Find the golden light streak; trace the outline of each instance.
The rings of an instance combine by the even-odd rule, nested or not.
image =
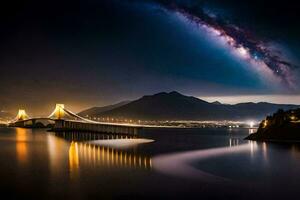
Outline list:
[[[263,124],[263,128],[266,128],[268,125],[268,120],[264,120]]]
[[[17,116],[17,120],[24,120],[28,118],[28,115],[27,115],[25,110],[23,109],[19,109]]]
[[[78,170],[79,166],[79,163],[78,146],[77,142],[71,142],[69,150],[69,166],[71,173],[72,173]]]
[[[64,104],[56,104],[56,108],[55,109],[54,114],[57,119],[60,119],[64,117],[65,113],[64,108]]]
[[[17,158],[20,163],[24,163],[27,159],[28,155],[28,150],[26,141],[27,139],[26,130],[22,128],[16,128],[16,148]]]
[[[95,167],[99,166],[104,167],[115,167],[134,168],[147,169],[151,169],[151,158],[147,156],[138,155],[134,153],[129,153],[126,151],[116,149],[109,147],[86,144],[82,145],[75,142],[72,142],[69,150],[69,154],[70,172],[78,170],[79,166],[79,155],[80,157],[80,163],[92,163]],[[86,154],[83,152],[87,152]],[[80,152],[80,154],[77,153]]]

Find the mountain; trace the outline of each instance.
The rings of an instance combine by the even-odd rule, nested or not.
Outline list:
[[[220,105],[222,104],[218,101],[214,101],[215,102],[211,102],[213,103],[211,104]]]
[[[169,93],[164,92],[152,95],[148,95],[136,100],[121,106],[101,112],[96,116],[104,117],[125,118],[147,120],[231,120],[262,119],[267,115],[272,113],[280,109],[288,110],[300,107],[296,105],[274,104],[264,102],[258,103],[243,103],[232,105],[217,103],[210,103],[192,96],[186,96],[174,91]],[[88,115],[93,116],[91,112]]]
[[[84,117],[88,115],[89,116],[98,116],[102,113],[116,108],[120,107],[129,103],[131,102],[129,101],[124,101],[114,104],[106,106],[100,107],[93,107],[86,110],[82,111],[79,113],[77,114]]]

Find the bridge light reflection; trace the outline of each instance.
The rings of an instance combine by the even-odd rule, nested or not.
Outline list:
[[[28,150],[26,141],[27,139],[26,130],[22,128],[17,128],[16,131],[16,146],[17,160],[21,163],[22,163],[26,162],[28,153]]]
[[[71,144],[69,150],[69,165],[70,171],[72,175],[76,175],[78,173],[79,163],[79,161],[78,146],[77,142],[71,142]]]
[[[73,171],[79,168],[79,159],[81,164],[87,163],[95,166],[104,167],[111,167],[134,168],[147,169],[151,169],[151,159],[149,156],[139,155],[134,152],[129,152],[109,147],[95,145],[86,143],[82,143],[78,145],[77,142],[71,142],[69,151],[69,155],[70,171]]]

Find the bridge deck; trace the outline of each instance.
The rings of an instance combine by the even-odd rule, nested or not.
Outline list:
[[[55,120],[55,124],[53,130],[56,131],[85,131],[100,132],[114,134],[122,134],[133,135],[137,135],[138,133],[142,128],[141,126],[129,124],[124,124],[106,123],[96,122],[92,123],[88,122],[84,122],[69,120]]]

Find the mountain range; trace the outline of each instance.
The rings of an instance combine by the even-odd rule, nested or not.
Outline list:
[[[266,117],[266,116],[275,112],[279,109],[287,110],[292,109],[299,108],[299,105],[280,104],[276,104],[264,102],[254,103],[252,102],[235,104],[233,105],[220,103],[216,101],[211,103],[192,96],[186,96],[175,91],[169,93],[163,92],[152,95],[147,95],[130,102],[125,102],[103,107],[95,107],[81,112],[78,114],[82,116],[101,117],[126,118],[129,119],[152,120],[247,120],[251,119],[256,120],[260,120]]]

